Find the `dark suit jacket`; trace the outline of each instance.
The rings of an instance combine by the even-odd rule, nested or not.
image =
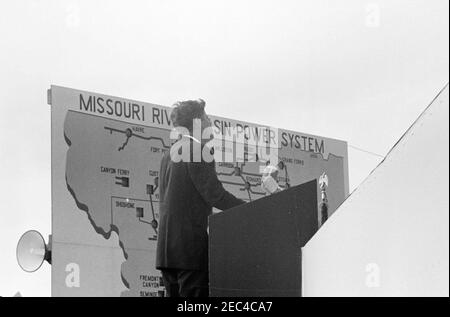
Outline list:
[[[208,270],[208,235],[207,230],[208,216],[212,214],[212,207],[225,210],[244,203],[244,201],[237,198],[225,190],[217,177],[214,161],[209,163],[202,160],[198,162],[183,162],[174,163],[168,151],[161,160],[160,177],[160,224],[158,234],[156,262],[156,269],[165,269],[170,268],[190,270]],[[196,151],[193,147],[194,141],[183,136],[183,141],[190,143],[191,154],[190,158],[192,161],[192,153]]]

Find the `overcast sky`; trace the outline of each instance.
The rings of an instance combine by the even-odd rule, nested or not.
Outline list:
[[[448,81],[449,53],[449,2],[445,0],[407,0],[365,1],[361,0],[225,1],[112,1],[11,0],[0,2],[0,160],[2,175],[0,183],[0,248],[1,252],[0,296],[11,296],[19,290],[25,296],[50,296],[50,265],[44,265],[37,273],[29,274],[20,271],[15,258],[15,247],[21,233],[34,227],[45,235],[51,234],[50,131],[50,107],[46,103],[46,90],[54,84],[165,105],[181,99],[203,98],[207,102],[206,111],[215,115],[349,141],[350,190],[357,187],[388,151]],[[428,144],[423,144],[424,152],[432,156],[433,146],[439,146],[439,140],[429,140]],[[375,154],[358,151],[354,147],[362,148]]]

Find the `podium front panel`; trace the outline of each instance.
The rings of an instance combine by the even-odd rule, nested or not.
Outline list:
[[[209,240],[210,296],[252,296],[257,297],[280,296],[301,296],[301,249],[317,230],[318,226],[317,215],[317,182],[314,180],[307,183],[293,187],[276,194],[256,200],[209,217]]]

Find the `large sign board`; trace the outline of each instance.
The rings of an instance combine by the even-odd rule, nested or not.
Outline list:
[[[163,296],[164,292],[159,271],[155,269],[155,256],[159,214],[158,174],[161,156],[171,147],[170,132],[172,130],[169,107],[56,86],[52,86],[48,93],[52,120],[52,296]],[[326,172],[330,180],[327,192],[330,214],[345,200],[349,193],[348,176],[347,142],[277,128],[276,142],[279,160],[284,163],[279,175],[280,186],[285,188],[319,178],[322,173]],[[235,195],[247,201],[257,199],[266,195],[260,186],[262,168],[266,163],[256,157],[256,161],[239,163],[216,161],[217,173],[225,188]],[[248,122],[228,119],[210,115],[215,130],[223,135],[234,129],[244,134],[247,139],[256,135],[260,126]],[[251,155],[252,147],[246,146],[244,155]],[[226,144],[217,151],[227,152],[229,148]]]

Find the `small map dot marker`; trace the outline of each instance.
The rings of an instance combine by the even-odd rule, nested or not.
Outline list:
[[[126,129],[126,134],[127,138],[130,138],[132,135],[132,130],[129,128]]]

